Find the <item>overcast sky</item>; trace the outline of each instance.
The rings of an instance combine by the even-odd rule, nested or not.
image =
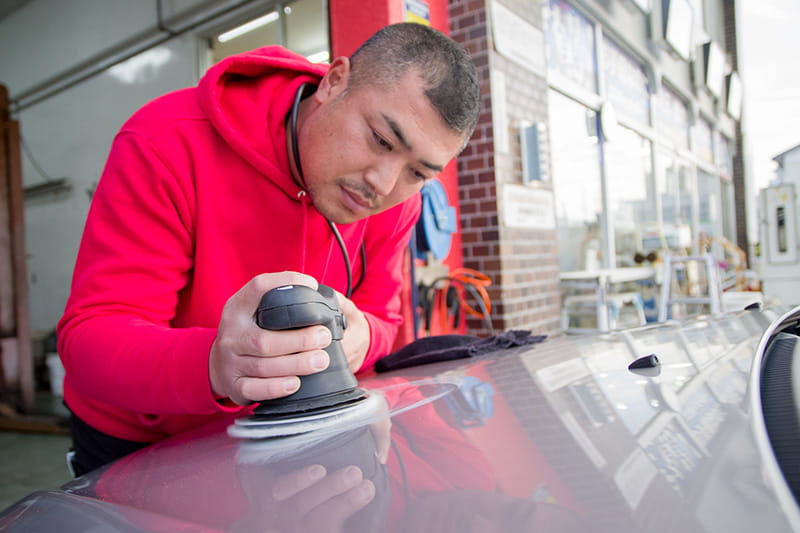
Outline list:
[[[739,68],[742,80],[744,101],[743,116],[746,170],[748,182],[748,220],[747,224],[750,243],[758,241],[757,196],[760,189],[768,186],[775,176],[775,163],[773,157],[800,144],[800,32],[800,0],[739,0],[737,18],[739,37]]]
[[[758,189],[768,185],[774,176],[774,166],[773,157],[800,143],[800,41],[800,0],[741,0],[738,16],[740,67],[743,82],[744,102],[744,120],[746,151],[750,151],[750,172],[753,185]]]

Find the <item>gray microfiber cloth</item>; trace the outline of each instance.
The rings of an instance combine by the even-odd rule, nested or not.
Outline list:
[[[530,331],[522,330],[509,330],[499,334],[485,338],[480,338],[476,336],[452,334],[426,337],[418,339],[377,361],[374,368],[376,372],[382,372],[419,365],[443,361],[474,357],[499,350],[519,346],[534,344],[541,342],[547,337],[543,335],[532,335]]]

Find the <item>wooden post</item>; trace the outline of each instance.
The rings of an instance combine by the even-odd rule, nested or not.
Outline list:
[[[0,387],[8,387],[19,394],[18,403],[24,411],[32,411],[34,404],[34,385],[25,242],[24,223],[24,198],[22,178],[21,149],[19,123],[11,118],[8,92],[5,86],[0,86],[0,340],[11,339],[15,340],[16,362],[16,372],[4,378],[12,383],[0,382]]]

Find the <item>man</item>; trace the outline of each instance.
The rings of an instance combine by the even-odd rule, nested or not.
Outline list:
[[[463,148],[477,121],[479,93],[473,65],[462,48],[441,33],[417,24],[396,24],[380,30],[351,57],[336,58],[330,66],[316,65],[277,46],[229,57],[207,71],[197,87],[177,91],[150,102],[132,116],[117,135],[93,199],[75,269],[71,294],[58,327],[59,349],[66,371],[64,398],[73,415],[74,464],[80,474],[141,447],[262,400],[289,395],[299,387],[299,377],[327,368],[330,334],[323,325],[279,333],[258,328],[252,316],[262,294],[280,285],[325,283],[341,293],[353,293],[340,298],[348,325],[342,342],[352,371],[368,369],[391,348],[400,317],[401,258],[419,211],[419,189]]]

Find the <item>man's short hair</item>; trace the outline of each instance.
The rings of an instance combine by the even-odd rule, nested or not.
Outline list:
[[[472,134],[478,119],[480,95],[474,64],[463,47],[439,31],[417,23],[398,23],[383,27],[359,47],[351,57],[351,67],[350,90],[369,84],[386,87],[396,84],[411,68],[418,72],[423,82],[426,96],[448,126],[454,131],[464,134],[466,141]]]

